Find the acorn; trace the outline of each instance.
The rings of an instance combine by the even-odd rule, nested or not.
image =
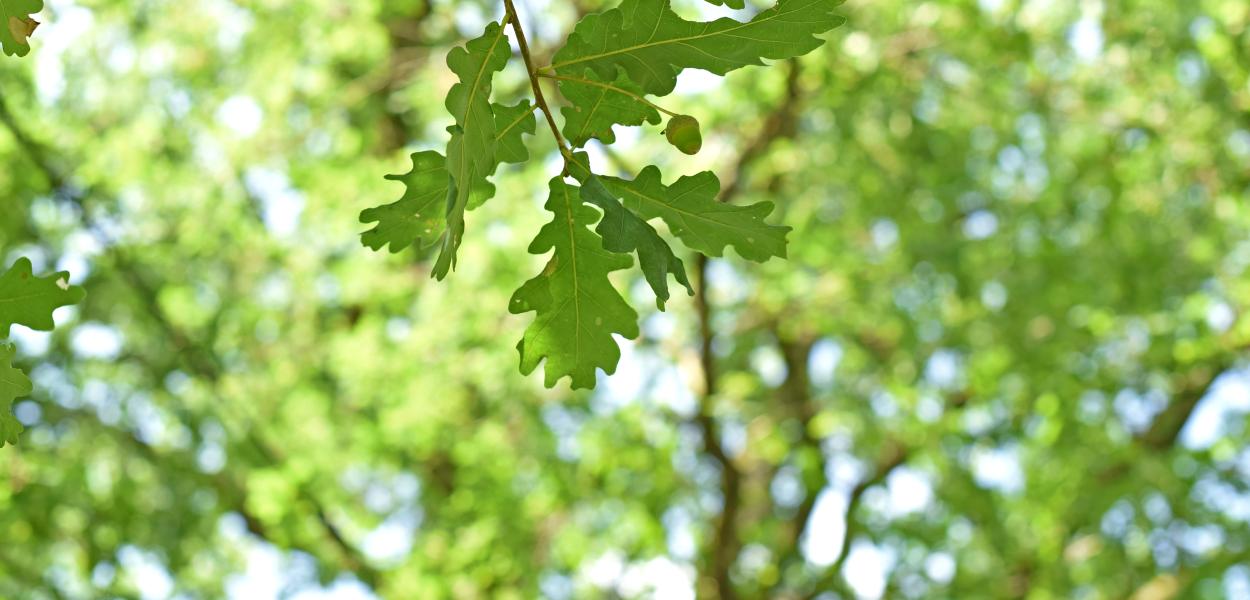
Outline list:
[[[694,155],[701,149],[702,141],[699,122],[693,117],[686,115],[678,115],[671,118],[664,132],[668,142],[686,155]]]

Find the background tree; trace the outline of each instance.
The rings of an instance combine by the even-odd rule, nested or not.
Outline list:
[[[1250,452],[1246,450],[1247,185],[1250,181],[1250,7],[1237,0],[1108,3],[851,1],[837,10],[850,20],[810,55],[715,80],[686,72],[665,107],[700,117],[704,148],[693,158],[674,152],[657,125],[618,129],[611,153],[589,144],[603,174],[632,176],[654,161],[668,178],[718,171],[726,204],[775,203],[771,224],[793,226],[787,261],[684,258],[697,295],[675,294],[661,314],[643,278],[622,271],[614,281],[642,316],[640,340],[625,344],[619,372],[588,393],[518,375],[515,342],[527,321],[504,311],[517,284],[541,270],[543,259],[524,251],[541,224],[548,180],[562,168],[551,136],[534,136],[529,164],[500,168],[511,189],[477,210],[454,277],[431,284],[436,252],[373,253],[359,247],[358,212],[402,195],[402,186],[378,175],[407,171],[411,152],[444,148],[450,118],[440,101],[455,82],[442,57],[504,13],[496,1],[48,1],[26,58],[0,60],[0,249],[6,269],[24,255],[40,273],[64,269],[90,293],[78,308],[60,309],[53,334],[13,327],[18,366],[32,375],[34,394],[14,408],[27,430],[0,457],[0,596],[20,598],[270,597],[321,588],[376,597],[821,597],[1220,598],[1247,595]],[[589,2],[516,4],[535,52],[545,61],[580,17],[606,7]],[[513,106],[531,87],[516,61],[494,80],[500,103]],[[685,17],[755,14],[692,0],[674,6]]]

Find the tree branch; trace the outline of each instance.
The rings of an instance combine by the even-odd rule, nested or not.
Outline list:
[[[774,324],[773,331],[778,341],[788,374],[779,391],[779,402],[789,410],[799,424],[799,445],[802,450],[815,456],[817,461],[813,472],[803,472],[804,495],[794,514],[788,521],[784,536],[780,543],[783,553],[777,563],[782,569],[801,560],[799,544],[820,493],[828,485],[827,466],[821,441],[811,434],[811,424],[817,413],[817,409],[810,392],[810,375],[808,371],[808,360],[814,341],[808,337],[797,341],[787,340]],[[769,597],[778,597],[780,588],[787,583],[780,577],[770,590]]]
[[[1201,365],[1187,373],[1182,379],[1174,400],[1153,419],[1148,429],[1138,436],[1137,441],[1145,447],[1155,450],[1163,450],[1173,446],[1177,438],[1199,403],[1207,394],[1217,378],[1223,373],[1233,367],[1233,360],[1231,356],[1225,356],[1211,365]]]
[[[546,100],[538,78],[538,70],[534,64],[524,31],[512,0],[504,0],[506,13],[506,20],[511,26],[515,34],[531,85],[536,104],[541,110],[562,154],[567,158],[571,158],[572,152],[561,134]]]
[[[694,302],[699,324],[700,358],[703,388],[694,420],[702,435],[704,451],[716,461],[720,469],[720,484],[723,507],[716,523],[715,532],[710,544],[711,560],[711,576],[716,588],[716,597],[722,600],[729,600],[735,597],[730,578],[730,571],[738,552],[739,541],[736,527],[741,498],[741,471],[725,452],[721,442],[721,434],[714,415],[713,401],[717,391],[717,376],[713,351],[714,330],[711,321],[711,307],[707,300],[707,257],[700,255]]]
[[[871,488],[885,481],[891,473],[909,459],[913,451],[899,442],[893,440],[888,442],[877,462],[874,471],[867,477],[855,485],[848,496],[845,518],[844,534],[837,559],[824,571],[812,593],[808,594],[806,598],[813,598],[821,591],[834,587],[841,589],[845,585],[841,578],[841,572],[849,555],[850,546],[859,533],[859,521],[854,517],[865,494]]]

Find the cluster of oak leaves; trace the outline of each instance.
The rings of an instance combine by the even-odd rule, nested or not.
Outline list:
[[[638,336],[638,315],[610,283],[608,273],[633,266],[633,253],[662,310],[669,296],[668,276],[693,293],[684,265],[649,221],[659,219],[686,246],[707,256],[722,256],[727,246],[754,262],[785,256],[788,228],[764,223],[772,203],[736,207],[718,202],[720,182],[708,171],[665,184],[658,167],[648,166],[631,179],[595,175],[580,148],[594,138],[604,144],[614,143],[613,125],[661,124],[661,111],[671,115],[664,134],[678,150],[693,155],[702,141],[696,118],[669,112],[646,99],[671,94],[682,69],[695,68],[721,75],[738,68],[806,54],[823,43],[816,36],[844,22],[831,11],[843,0],[782,0],[747,21],[723,18],[707,22],[690,22],[675,14],[668,0],[624,0],[617,8],[583,18],[549,65],[532,69],[532,76],[555,82],[565,103],[558,142],[565,161],[564,173],[551,179],[545,209],[553,215],[528,247],[531,254],[552,254],[544,270],[515,291],[508,308],[514,313],[537,313],[518,346],[522,373],[531,373],[544,358],[546,386],[568,375],[574,387],[593,387],[596,368],[612,374],[621,355],[612,335]],[[529,159],[523,136],[536,132],[536,111],[549,108],[525,101],[510,107],[491,102],[493,78],[514,55],[508,30],[519,31],[510,4],[507,17],[448,55],[447,64],[460,80],[448,93],[446,106],[455,119],[445,153],[415,152],[410,173],[387,177],[404,183],[407,191],[399,201],[363,211],[360,221],[377,225],[361,236],[364,244],[376,250],[389,245],[391,251],[440,245],[432,276],[442,280],[456,265],[456,254],[465,230],[465,214],[495,195],[489,179],[501,163],[521,163]],[[45,332],[52,329],[54,309],[81,301],[84,289],[70,285],[68,272],[36,277],[29,259],[19,258],[0,278],[0,339],[6,340],[14,323]],[[0,340],[0,446],[16,442],[22,426],[12,413],[13,401],[31,393],[31,380],[12,364],[16,348]],[[0,47],[6,55],[26,56],[43,0],[3,0],[0,4]],[[741,10],[745,0],[707,0]]]
[[[831,12],[842,0],[782,0],[746,21],[724,18],[706,22],[687,21],[672,10],[669,0],[625,0],[616,8],[583,18],[547,66],[528,65],[538,101],[538,80],[554,81],[564,101],[560,129],[549,119],[565,163],[563,173],[551,179],[545,209],[552,214],[528,248],[532,254],[551,254],[543,271],[516,290],[508,308],[513,313],[537,313],[518,345],[521,372],[529,374],[545,359],[545,384],[550,387],[567,375],[574,388],[594,386],[596,368],[612,374],[621,355],[612,334],[633,338],[638,335],[638,315],[611,284],[608,273],[631,267],[633,253],[662,310],[669,296],[668,276],[693,293],[684,265],[650,222],[659,219],[682,244],[707,256],[722,256],[727,245],[754,262],[785,256],[788,228],[766,224],[772,203],[735,207],[718,202],[720,183],[711,171],[680,178],[667,185],[657,166],[648,166],[630,180],[591,173],[586,153],[577,151],[592,139],[611,145],[614,125],[661,124],[661,112],[671,115],[664,134],[679,151],[693,155],[701,144],[697,119],[665,110],[646,98],[670,95],[682,70],[694,67],[722,76],[737,68],[803,55],[824,43],[816,37],[845,21]],[[361,238],[374,251],[388,245],[393,253],[408,247],[441,246],[431,274],[440,281],[453,269],[465,229],[465,214],[495,195],[490,179],[500,164],[529,160],[523,135],[535,133],[537,110],[547,110],[545,103],[508,106],[491,102],[493,76],[513,57],[508,29],[521,34],[511,3],[503,22],[488,24],[481,36],[450,52],[446,63],[459,79],[447,96],[446,107],[455,119],[445,155],[431,150],[414,154],[412,171],[388,178],[404,182],[407,191],[399,201],[363,211],[361,222],[378,224]],[[744,0],[707,0],[741,10]]]

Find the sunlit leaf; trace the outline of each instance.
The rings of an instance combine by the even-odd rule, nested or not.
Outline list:
[[[31,382],[27,376],[11,364],[16,351],[13,345],[0,343],[0,448],[6,443],[13,444],[18,443],[18,436],[23,430],[23,426],[14,416],[12,410],[14,400],[30,394],[32,390]]]
[[[482,36],[470,41],[464,48],[456,48],[448,55],[447,65],[459,78],[459,82],[452,87],[446,99],[446,107],[455,118],[455,125],[449,128],[452,135],[447,147],[446,163],[450,178],[446,223],[447,231],[433,271],[434,278],[442,279],[455,267],[456,257],[464,232],[464,214],[469,205],[473,190],[481,188],[496,167],[497,128],[490,100],[494,74],[504,68],[511,53],[505,29],[500,23],[489,23]]]
[[[688,279],[684,263],[676,257],[668,244],[646,221],[622,206],[620,198],[605,187],[599,177],[589,172],[584,165],[590,164],[585,154],[578,154],[569,168],[582,184],[581,191],[582,200],[599,208],[604,214],[595,230],[603,239],[604,249],[625,254],[636,253],[645,278],[657,297],[657,305],[662,311],[670,296],[667,280],[670,274],[693,295],[694,291]]]
[[[25,56],[30,50],[29,39],[39,24],[30,16],[41,11],[43,7],[43,0],[0,0],[0,47],[6,55]]]
[[[51,331],[54,325],[53,313],[56,308],[77,303],[86,295],[83,288],[69,284],[69,273],[61,272],[44,277],[34,277],[30,260],[24,257],[19,259],[6,273],[0,276],[0,337],[7,337],[13,324],[20,324],[39,331]]]
[[[518,346],[521,358],[521,372],[529,374],[546,358],[544,382],[550,387],[567,375],[573,388],[594,386],[596,368],[612,374],[621,355],[612,334],[633,338],[638,335],[637,314],[624,300],[608,279],[608,273],[630,267],[633,261],[626,255],[605,251],[601,237],[589,229],[600,218],[596,211],[583,203],[578,188],[554,177],[549,184],[549,197],[545,207],[554,218],[541,229],[529,248],[531,254],[552,254],[542,273],[525,283],[512,297],[509,308],[513,314],[537,313]]]
[[[426,151],[412,154],[413,167],[408,173],[401,175],[387,175],[386,179],[402,182],[406,187],[403,197],[397,202],[364,210],[359,217],[362,223],[378,223],[375,227],[361,235],[362,243],[371,249],[378,250],[389,245],[391,253],[397,253],[411,245],[424,246],[434,243],[443,234],[446,223],[445,211],[449,179],[443,155],[433,151]]]
[[[493,111],[495,120],[496,138],[495,157],[499,163],[523,163],[529,160],[529,154],[525,144],[524,135],[532,135],[536,129],[535,107],[529,100],[524,100],[512,106],[493,104]]]

